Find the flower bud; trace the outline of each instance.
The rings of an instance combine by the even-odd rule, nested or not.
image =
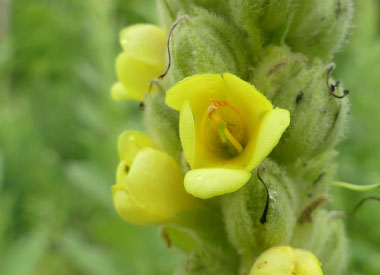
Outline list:
[[[294,10],[295,7],[294,0],[260,0],[256,1],[234,0],[230,0],[230,6],[232,13],[233,17],[238,24],[245,27],[248,29],[255,28],[260,28],[263,35],[268,36],[270,32],[277,30],[275,29],[286,27],[287,23],[290,19],[290,15]]]
[[[167,43],[167,35],[162,29],[154,25],[142,24],[137,24],[123,29],[120,34],[120,41],[123,51],[116,59],[116,71],[119,82],[115,83],[111,89],[111,95],[114,100],[126,100],[143,101],[145,96],[148,92],[150,83],[153,78],[156,78],[165,71],[166,65],[166,58],[165,51]]]
[[[289,110],[291,117],[291,124],[275,149],[272,155],[279,161],[288,163],[294,161],[298,158],[302,159],[316,156],[334,147],[341,139],[344,133],[345,127],[345,123],[349,109],[347,99],[337,99],[329,93],[329,89],[326,83],[337,84],[330,79],[326,80],[328,76],[327,72],[328,68],[316,60],[310,67],[305,56],[301,54],[294,54],[285,46],[280,47],[270,47],[266,48],[253,73],[252,83],[270,99],[274,105]],[[341,85],[337,89],[336,93],[343,93]]]
[[[341,46],[344,41],[351,26],[353,11],[352,0],[339,0],[335,1],[329,0],[295,0],[297,7],[285,41],[295,52],[300,52],[310,57],[330,58],[330,55],[336,52]]]
[[[221,73],[230,72],[239,75],[246,75],[249,48],[244,40],[244,37],[238,29],[221,18],[201,8],[194,8],[195,17],[190,17],[182,21],[173,33],[172,42],[172,65],[171,72],[174,76],[175,83],[186,77],[199,74],[208,73]]]
[[[261,164],[265,169],[261,168],[258,174],[262,177],[263,183],[255,173],[249,182],[242,188],[236,192],[223,197],[222,208],[228,236],[230,241],[234,246],[242,257],[244,269],[248,270],[252,266],[254,258],[267,249],[273,246],[289,243],[291,239],[296,221],[296,215],[298,203],[297,192],[293,182],[282,168],[278,167],[274,161],[267,159]],[[266,212],[267,194],[263,182],[267,185],[269,194],[268,208]]]
[[[183,176],[180,168],[173,158],[163,152],[154,149],[154,145],[147,135],[134,131],[125,131],[119,138],[118,145],[120,161],[117,171],[117,182],[112,188],[114,203],[116,210],[121,217],[128,222],[135,224],[152,224],[165,222],[171,219],[180,212],[191,207],[195,204],[195,199],[186,193],[183,186]]]
[[[177,17],[180,13],[187,13],[189,5],[185,1],[169,0],[156,0],[158,14],[159,20],[160,25],[169,33],[170,30]]]
[[[289,246],[280,246],[271,248],[266,251],[257,259],[250,272],[249,275],[323,275],[321,265],[319,261],[310,251],[302,249],[295,249]]]
[[[315,254],[322,263],[324,272],[327,274],[342,275],[347,273],[345,272],[348,255],[349,250],[343,222],[341,220],[335,219],[326,210],[319,210],[312,214],[312,222],[298,223],[294,231],[293,238],[290,244],[294,247],[298,247],[310,250]]]

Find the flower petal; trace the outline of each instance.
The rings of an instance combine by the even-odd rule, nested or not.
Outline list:
[[[198,169],[192,170],[186,173],[184,182],[186,191],[194,196],[199,198],[206,199],[216,196],[225,194],[233,192],[237,190],[247,183],[251,176],[250,172],[243,170],[234,169],[218,168],[205,168],[203,169]]]
[[[118,151],[120,160],[125,162],[125,166],[126,165],[132,166],[131,165],[135,157],[140,150],[144,148],[156,148],[153,142],[149,137],[149,136],[144,133],[138,131],[128,130],[120,134],[118,138]]]
[[[185,156],[190,166],[193,166],[194,161],[195,145],[195,136],[194,121],[192,112],[188,101],[186,101],[183,105],[181,109],[180,116],[180,137]]]
[[[183,175],[179,166],[171,156],[163,152],[149,148],[147,148],[140,151],[134,160],[127,177],[128,185],[128,189],[131,195],[135,197],[137,201],[147,209],[154,212],[157,217],[164,218],[169,218],[182,210],[191,207],[194,203],[194,198],[185,192],[183,184]]]
[[[246,166],[246,169],[251,170],[257,167],[270,153],[273,149],[278,143],[282,135],[290,123],[290,116],[289,111],[284,109],[276,108],[266,114],[261,123],[259,127],[254,147],[245,149],[253,150],[252,156]],[[250,152],[247,153],[250,155]]]
[[[262,254],[258,258],[253,266],[252,270],[250,271],[249,275],[285,275],[296,274],[298,273],[293,273],[296,262],[296,258],[291,247],[287,246],[281,246],[279,247],[274,247],[266,251]]]
[[[223,76],[224,83],[228,94],[237,106],[242,109],[242,113],[249,115],[253,110],[258,117],[274,108],[273,107],[270,101],[251,84],[230,73],[225,73]]]
[[[144,99],[141,95],[141,94],[131,92],[126,90],[121,82],[117,82],[113,84],[111,88],[111,98],[116,101],[126,100],[137,101],[141,101]]]
[[[321,264],[317,257],[309,251],[308,250],[300,249],[293,249],[294,254],[295,252],[296,258],[296,264],[295,268],[294,273],[298,275],[323,275],[322,269],[321,268]]]
[[[187,100],[183,105],[181,109],[180,116],[180,137],[185,156],[188,162],[193,169],[199,168],[204,166],[209,163],[217,163],[221,161],[220,156],[209,149],[204,142],[201,135],[200,124],[199,120],[194,122],[194,117],[190,105]]]
[[[116,172],[116,183],[118,184],[122,184],[124,182],[129,171],[130,164],[128,164],[123,160],[119,162]]]
[[[285,109],[275,108],[265,114],[264,116],[258,124],[255,132],[251,133],[251,138],[241,154],[234,158],[218,164],[221,167],[233,169],[243,169],[250,171],[257,167],[270,153],[277,144],[290,122],[289,112]]]
[[[136,24],[123,29],[120,33],[120,43],[125,53],[145,63],[161,68],[161,74],[165,69],[166,64],[165,59],[165,52],[168,38],[166,32],[158,26],[147,24]]]
[[[210,103],[209,99],[224,90],[224,86],[221,75],[215,74],[203,74],[201,75],[196,75],[186,78],[178,83],[167,91],[166,98],[166,104],[170,107],[176,110],[180,110],[185,101],[189,101],[190,105],[195,113],[197,111],[193,109],[201,109],[201,111],[205,110]]]
[[[113,200],[116,211],[124,220],[130,223],[140,225],[150,224],[157,220],[157,218],[154,214],[149,212],[134,199],[129,193],[127,188],[125,184],[117,184],[113,186],[112,185]]]
[[[145,96],[149,91],[150,82],[153,78],[157,78],[162,72],[162,68],[157,67],[141,61],[130,56],[129,56],[124,52],[117,57],[116,62],[116,72],[119,80],[122,84],[124,88],[127,93],[133,95],[132,97],[139,101],[143,101]]]

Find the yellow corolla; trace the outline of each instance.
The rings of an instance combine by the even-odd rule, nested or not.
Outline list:
[[[125,220],[131,223],[140,225],[161,223],[168,221],[181,211],[190,208],[194,206],[196,199],[184,191],[183,182],[183,175],[179,166],[172,157],[165,153],[158,150],[148,136],[143,133],[136,131],[125,131],[119,136],[118,147],[120,162],[117,169],[116,182],[112,189],[114,204],[117,213]]]
[[[148,92],[150,83],[153,78],[156,78],[164,72],[166,67],[166,58],[165,51],[168,38],[166,32],[162,29],[156,26],[148,24],[136,24],[122,30],[120,34],[120,41],[123,51],[116,59],[116,70],[118,82],[113,85],[111,89],[111,95],[114,100],[124,100],[143,101],[145,96]]]
[[[256,90],[254,86],[229,73],[221,74],[207,74],[191,76],[178,83],[167,92],[166,101],[167,105],[176,110],[180,111],[180,137],[186,158],[192,169],[186,173],[184,182],[186,191],[195,196],[204,199],[223,194],[236,191],[248,181],[251,176],[251,171],[258,166],[277,144],[282,134],[290,123],[289,111],[273,107],[270,101],[262,94]]]
[[[322,275],[323,273],[321,268],[321,264],[317,258],[310,252],[306,250],[302,249],[295,249],[291,247],[287,246],[280,246],[271,248],[266,251],[257,259],[252,268],[249,275]]]

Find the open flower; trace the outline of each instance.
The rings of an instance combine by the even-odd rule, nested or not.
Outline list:
[[[114,203],[117,213],[125,220],[134,224],[154,224],[168,221],[181,211],[192,207],[195,203],[195,198],[186,193],[183,186],[183,175],[181,169],[172,157],[163,152],[156,150],[155,146],[148,136],[143,133],[135,131],[125,131],[119,136],[118,147],[120,162],[117,169],[116,183],[112,188]]]
[[[290,123],[289,111],[273,107],[269,100],[259,92],[252,85],[229,73],[223,75],[215,74],[207,74],[191,76],[178,83],[167,92],[166,102],[171,108],[180,111],[180,137],[186,158],[192,169],[185,176],[185,188],[187,192],[197,197],[204,199],[223,194],[236,191],[248,181],[251,176],[251,170],[258,166],[277,144],[282,134]]]
[[[302,249],[295,249],[291,247],[287,246],[280,246],[271,248],[266,251],[257,259],[252,268],[249,275],[322,275],[323,273],[321,268],[321,264],[317,258],[309,251]]]
[[[145,96],[149,90],[149,86],[152,79],[157,77],[165,71],[166,63],[165,58],[165,52],[167,41],[167,35],[165,31],[157,26],[146,24],[136,24],[122,30],[120,34],[120,41],[123,51],[116,59],[116,71],[119,82],[115,83],[111,89],[111,95],[114,100],[124,100],[143,101]]]

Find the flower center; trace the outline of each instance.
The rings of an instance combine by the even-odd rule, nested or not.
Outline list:
[[[202,121],[202,135],[204,140],[208,147],[215,151],[225,154],[226,152],[228,156],[235,156],[242,152],[244,147],[246,133],[244,120],[238,109],[230,105],[228,101],[224,100],[217,100],[212,97],[210,104],[204,114]]]

